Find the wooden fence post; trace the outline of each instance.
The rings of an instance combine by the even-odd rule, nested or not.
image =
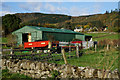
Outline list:
[[[71,52],[71,48],[69,44],[69,52]]]
[[[79,59],[79,44],[76,44],[76,55]]]
[[[11,51],[10,54],[14,54],[14,52],[12,48],[11,47]],[[9,57],[12,58],[14,57]]]
[[[95,43],[95,51],[96,53],[97,46]]]
[[[117,43],[117,47],[120,47],[118,45]]]
[[[10,55],[11,54],[15,53],[14,52],[12,48],[11,49]]]
[[[107,50],[109,50],[109,44],[107,44]]]
[[[61,50],[64,60],[65,64],[67,64],[67,59],[66,58],[65,51],[66,50],[62,49]]]
[[[52,41],[48,42],[48,49],[51,49],[52,45],[52,42],[50,42]],[[47,51],[50,52],[50,50]]]

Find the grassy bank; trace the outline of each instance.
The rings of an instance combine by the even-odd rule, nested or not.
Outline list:
[[[110,39],[111,40],[115,39],[119,39],[118,35],[120,34],[115,33],[117,34],[111,33],[84,33],[87,35],[91,35],[93,37],[93,41],[97,40],[98,41],[105,39]]]
[[[5,69],[3,70],[2,71],[2,80],[6,80],[11,79],[15,80],[20,79],[24,79],[31,80],[33,79],[29,77],[22,74],[14,73],[10,73],[9,70]]]

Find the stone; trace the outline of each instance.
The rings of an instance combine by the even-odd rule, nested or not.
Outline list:
[[[104,78],[108,78],[108,75],[110,71],[108,70],[107,69],[104,73]]]
[[[59,75],[63,78],[67,78],[67,74],[64,72]]]
[[[2,59],[2,66],[6,66],[6,59]]]
[[[31,74],[29,73],[25,74],[30,77],[31,77]]]
[[[49,77],[47,75],[43,75],[45,76],[40,77],[45,79]]]
[[[9,67],[9,65],[10,61],[8,59],[6,62],[6,66]]]
[[[83,71],[85,70],[81,71],[81,78],[84,78],[85,76],[85,71]]]
[[[30,64],[33,62],[31,61],[27,61],[26,64],[26,69],[29,70],[31,69]]]
[[[19,60],[19,61],[17,64],[19,68],[22,62],[22,60]]]
[[[119,79],[119,74],[117,70],[114,70],[112,73],[112,78],[116,78]]]
[[[98,75],[98,79],[99,78],[103,78],[103,71],[98,70],[97,72],[96,70],[97,74],[94,73],[94,77],[97,77],[96,75]],[[94,70],[94,72],[95,72],[95,71]]]
[[[23,64],[21,61],[20,68],[23,69],[24,62]]]
[[[27,65],[27,61],[23,62],[23,69],[27,69],[28,66],[25,65]]]
[[[51,72],[47,71],[43,71],[42,70],[41,75],[49,74]]]
[[[41,78],[41,75],[39,74],[35,74],[34,78]]]
[[[49,76],[47,77],[52,78],[52,75],[50,74],[47,75]]]
[[[108,73],[108,78],[112,78],[112,74],[110,73]]]
[[[41,74],[42,71],[40,70],[34,70],[36,74]]]
[[[48,67],[51,72],[53,69],[53,68],[52,64],[49,64]]]
[[[48,70],[49,70],[49,64],[45,62],[45,69]]]
[[[62,66],[61,64],[61,69],[64,69],[66,65],[67,64],[63,64]]]
[[[41,62],[37,62],[39,63],[36,63],[36,70],[41,70]]]
[[[20,69],[17,67],[15,67],[13,68],[15,72],[19,71]]]
[[[89,78],[93,78],[93,73],[95,69],[89,69]]]
[[[34,70],[30,70],[28,71],[32,74],[36,72]]]
[[[21,69],[20,74],[24,74],[24,70],[22,70]]]
[[[65,70],[67,74],[72,73],[71,66],[70,65],[66,65],[64,70]]]
[[[5,66],[2,66],[2,69],[6,67],[7,67],[8,70],[12,72],[15,72],[29,76],[33,78],[45,78],[52,77],[52,76],[51,72],[55,70],[61,73],[59,74],[61,75],[57,75],[57,78],[64,78],[62,79],[67,78],[115,78],[119,79],[119,75],[118,70],[114,70],[112,73],[110,70],[106,70],[105,72],[105,70],[95,69],[88,67],[79,67],[68,65],[69,64],[60,65],[52,63],[42,62],[35,61],[25,60],[18,60],[18,58],[15,62],[15,59],[8,59],[10,60],[3,59],[2,64],[3,65]],[[106,76],[105,74],[106,72]]]
[[[14,65],[15,66],[19,66],[14,64],[17,64],[19,61],[19,59],[16,59],[12,61]]]
[[[79,67],[77,68],[81,71],[85,69],[85,67]]]
[[[43,63],[41,63],[41,70],[43,70],[44,72],[45,68],[45,64]]]
[[[33,61],[30,65],[30,69],[32,70],[36,69],[34,68],[36,67],[34,62]]]
[[[31,74],[30,77],[35,78],[35,74]]]

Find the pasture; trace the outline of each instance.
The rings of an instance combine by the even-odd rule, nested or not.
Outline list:
[[[105,39],[113,40],[114,39],[119,39],[119,34],[117,33],[84,33],[87,35],[91,35],[93,37],[93,41],[99,41]]]
[[[65,53],[68,64],[76,66],[90,67],[98,69],[106,69],[113,70],[118,69],[118,63],[120,62],[119,57],[119,48],[112,47],[111,46],[109,50],[106,49],[106,47],[101,48],[97,47],[97,51],[95,52],[94,48],[87,49],[81,50],[80,51],[80,56],[78,59],[76,56],[76,51],[68,52]],[[34,54],[29,51],[24,51],[22,52],[15,52],[14,55],[15,55],[14,58],[17,57],[15,58],[22,59],[27,59],[31,60],[44,61],[49,63],[64,64],[64,60],[61,53],[55,53],[53,52],[49,54],[41,54],[44,52],[36,53],[38,52],[34,52]],[[97,40],[98,41],[102,40],[107,39],[111,40],[118,39],[118,34],[102,33],[84,33],[87,35],[92,35],[93,37],[93,41]],[[7,71],[3,71],[3,74],[5,78],[5,75],[4,74],[9,75]],[[3,42],[7,42],[7,38],[2,38]],[[7,54],[7,55],[11,53],[9,52],[5,52],[2,54]],[[14,75],[18,75],[20,74],[16,74]],[[11,73],[10,75],[12,75]]]

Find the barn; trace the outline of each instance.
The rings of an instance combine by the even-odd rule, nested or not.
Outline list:
[[[17,30],[12,33],[13,34],[17,36],[17,41],[18,45],[25,43],[23,42],[27,42],[42,41],[48,40],[61,41],[68,42],[73,40],[74,39],[78,39],[83,41],[88,40],[89,40],[93,37],[92,36],[84,35],[83,33],[75,32],[71,30],[66,29],[62,29],[48,28],[44,27],[32,26],[24,26],[24,27]]]

